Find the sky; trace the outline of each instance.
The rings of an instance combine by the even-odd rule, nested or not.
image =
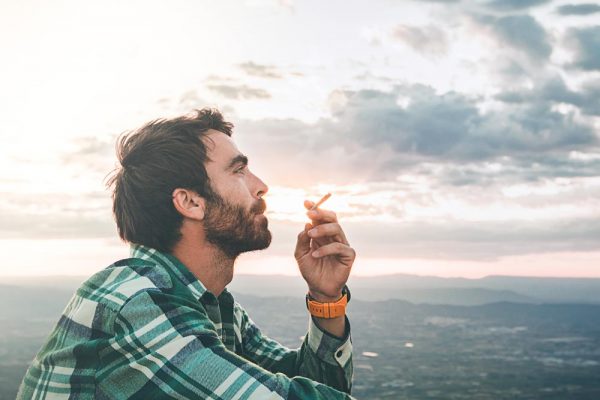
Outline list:
[[[250,160],[250,169],[268,184],[267,213],[274,238],[269,250],[242,255],[236,263],[236,273],[299,275],[293,257],[296,236],[306,221],[302,201],[333,193],[325,208],[334,210],[358,255],[352,271],[355,276],[397,273],[476,278],[489,275],[600,277],[600,4],[584,1],[514,0],[429,0],[311,1],[291,0],[203,1],[0,1],[0,9],[0,211],[1,276],[89,275],[128,255],[128,246],[118,240],[105,178],[116,166],[115,139],[153,119],[180,116],[200,107],[218,107],[235,126],[233,139]]]

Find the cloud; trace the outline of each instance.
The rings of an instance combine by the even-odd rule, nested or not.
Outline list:
[[[250,87],[246,85],[225,85],[223,84],[219,85],[213,84],[215,85],[206,85],[209,89],[220,94],[225,97],[231,99],[267,99],[271,98],[270,93],[263,89]]]
[[[528,15],[513,15],[500,18],[488,15],[475,16],[475,20],[485,26],[489,26],[497,37],[504,43],[527,54],[533,60],[546,61],[552,53],[552,48],[549,37],[542,25],[534,18]]]
[[[417,52],[433,55],[441,55],[447,52],[448,43],[445,34],[438,28],[434,26],[420,27],[414,26],[400,25],[395,28],[392,34],[392,37],[405,43]]]
[[[415,169],[415,172],[424,177],[428,176],[438,184],[447,186],[466,187],[476,187],[485,190],[503,185],[525,184],[529,185],[554,179],[582,179],[598,177],[600,169],[600,160],[589,160],[573,158],[570,154],[560,155],[534,155],[517,159],[509,157],[505,157],[493,162],[476,161],[467,163],[457,163],[441,162],[433,164],[425,164]]]
[[[578,107],[584,114],[596,116],[600,116],[600,82],[595,80],[585,83],[579,92],[568,89],[561,77],[554,77],[537,84],[534,88],[527,90],[503,92],[496,96],[497,99],[508,103],[529,103],[534,102],[538,103],[555,104],[566,103]]]
[[[555,176],[597,176],[600,163],[584,162],[568,158],[572,151],[593,152],[599,145],[594,129],[577,118],[573,112],[560,112],[555,109],[556,100],[566,101],[571,94],[549,84],[535,92],[511,93],[515,98],[493,111],[482,112],[479,107],[480,99],[453,92],[437,94],[433,88],[423,85],[400,85],[388,92],[373,90],[337,91],[331,117],[309,124],[294,119],[241,121],[236,124],[236,141],[252,155],[252,163],[261,172],[266,171],[273,184],[297,187],[309,187],[314,181],[312,174],[317,173],[319,182],[339,184],[394,181],[401,174],[407,172],[433,177],[441,184],[483,187],[499,183],[529,182]],[[501,163],[501,171],[488,173],[482,166],[495,162]],[[273,169],[272,165],[286,166]]]
[[[74,139],[72,143],[73,150],[61,155],[61,160],[63,164],[78,164],[85,167],[90,171],[101,174],[106,174],[111,166],[111,161],[114,156],[115,148],[116,135],[107,135],[103,136],[85,136]]]
[[[257,64],[253,62],[249,61],[250,62],[243,63],[238,65],[243,71],[249,75],[255,76],[263,78],[277,79],[281,79],[282,75],[278,72],[277,72],[275,66]]]
[[[0,239],[26,239],[93,238],[113,236],[117,230],[111,215],[110,193],[106,192],[87,192],[89,193],[65,194],[39,193],[31,194],[3,193],[0,205]]]
[[[2,225],[2,229],[0,229],[0,239],[70,239],[93,238],[101,238],[112,237],[116,235],[116,224],[109,218],[101,218],[74,216],[74,215],[65,216],[60,214],[50,214],[42,216],[30,215],[20,213],[7,215],[0,211],[0,221]]]
[[[587,219],[570,219],[558,221],[523,221],[483,222],[455,221],[428,221],[393,223],[378,222],[372,223],[341,221],[345,232],[353,246],[361,257],[384,257],[404,259],[432,259],[494,261],[501,257],[509,256],[569,251],[595,251],[600,237],[600,219],[591,220]],[[274,242],[269,251],[272,255],[288,255],[290,251],[290,243],[294,243],[296,235],[303,227],[288,222],[278,221],[270,221],[270,228],[273,232]]]
[[[260,175],[269,175],[269,184],[282,185],[295,188],[307,188],[317,183],[330,184],[342,184],[381,179],[379,171],[384,165],[397,157],[395,151],[378,146],[374,148],[362,146],[354,141],[339,137],[330,120],[326,119],[312,125],[295,119],[263,119],[261,120],[244,120],[236,121],[235,139],[241,150],[249,154],[252,169]]]
[[[575,49],[575,58],[572,64],[573,67],[580,69],[589,71],[596,70],[600,70],[600,26],[594,26],[580,29],[572,29],[568,34],[569,40],[573,45]]]
[[[494,0],[484,4],[486,6],[492,9],[500,11],[509,11],[520,10],[529,8],[545,4],[550,2],[553,0]]]
[[[590,174],[590,167],[566,158],[571,151],[588,151],[598,147],[598,138],[593,128],[571,110],[560,110],[555,106],[566,103],[580,108],[584,114],[596,115],[600,114],[600,84],[589,83],[580,93],[568,89],[562,80],[556,78],[540,83],[531,90],[507,91],[498,95],[501,105],[485,112],[480,109],[481,98],[453,92],[437,93],[432,87],[424,85],[398,85],[389,91],[374,90],[336,91],[330,99],[331,116],[309,123],[293,119],[236,120],[235,140],[243,151],[252,154],[251,162],[260,172],[267,171],[274,184],[302,187],[313,185],[315,178],[308,171],[316,171],[319,182],[341,184],[357,182],[394,180],[402,171],[413,170],[420,165],[439,164],[451,172],[449,165],[488,162],[508,157],[513,165],[545,157],[544,171],[533,171],[543,176],[566,173],[573,176]],[[63,156],[64,163],[77,163],[104,176],[114,165],[114,142],[92,137],[73,142],[76,149]],[[453,175],[438,178],[459,185],[474,185],[494,182],[487,174],[454,169]],[[508,179],[520,179],[529,167],[525,163],[509,173]]]
[[[463,160],[492,158],[504,155],[519,156],[542,152],[572,149],[597,144],[597,140],[591,128],[576,122],[572,115],[566,115],[553,111],[550,104],[538,103],[509,105],[505,110],[482,114],[478,108],[477,100],[454,92],[438,94],[430,87],[419,85],[397,86],[391,93],[369,90],[347,92],[348,100],[346,105],[335,114],[336,122],[330,125],[330,129],[338,132],[338,140],[353,140],[365,146],[388,144],[400,155],[418,155],[429,158]],[[405,98],[409,104],[403,108],[398,105],[397,98]]]
[[[156,102],[160,109],[160,114],[153,113],[148,113],[148,119],[164,116],[177,116],[186,114],[193,110],[205,107],[214,107],[218,108],[223,112],[232,112],[233,110],[229,104],[219,104],[201,97],[197,89],[192,89],[185,92],[178,97],[163,97]],[[211,75],[206,78],[205,82],[213,83],[216,84],[215,81],[222,82],[232,82],[236,81],[232,78],[223,77],[214,75]],[[214,99],[215,95],[210,97]],[[204,94],[208,93],[204,90]]]
[[[437,96],[432,88],[421,85],[413,86],[400,86],[390,93],[373,90],[363,90],[355,92],[347,92],[348,99],[345,107],[338,110],[334,115],[337,121],[333,126],[340,136],[352,139],[363,145],[374,147],[387,142],[397,153],[410,153],[433,157],[446,155],[452,153],[479,114],[473,102],[461,95],[453,93]],[[400,96],[409,101],[407,108],[400,107],[397,101]]]
[[[587,15],[596,13],[600,12],[600,5],[593,3],[586,3],[584,4],[569,4],[561,6],[556,9],[557,13],[563,15]]]

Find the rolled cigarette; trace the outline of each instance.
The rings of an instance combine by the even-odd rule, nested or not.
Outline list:
[[[321,205],[330,197],[331,197],[331,193],[328,193],[325,195],[315,204],[313,206],[310,210],[315,210]]]

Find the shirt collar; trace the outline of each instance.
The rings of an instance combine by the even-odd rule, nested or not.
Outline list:
[[[177,278],[184,283],[197,299],[200,299],[206,292],[210,293],[200,281],[191,273],[187,267],[171,254],[161,252],[153,248],[138,244],[131,244],[130,249],[130,253],[131,257],[138,258],[150,261],[174,273]],[[228,291],[225,287],[224,292]]]

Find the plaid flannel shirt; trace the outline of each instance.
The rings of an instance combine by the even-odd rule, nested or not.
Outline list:
[[[346,338],[340,339],[321,330],[310,317],[308,332],[300,348],[290,349],[265,336],[226,289],[217,298],[202,285],[185,266],[172,256],[141,245],[132,245],[132,257],[117,262],[88,279],[75,293],[48,339],[31,364],[19,389],[18,399],[235,399],[350,399],[353,365],[349,323],[346,318]]]

